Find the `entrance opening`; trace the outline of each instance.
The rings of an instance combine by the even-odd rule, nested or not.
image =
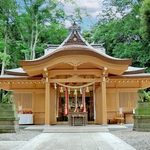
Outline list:
[[[67,115],[63,112],[65,112],[65,92],[61,92],[58,94],[57,101],[57,122],[67,122],[68,120],[68,115]],[[89,91],[89,92],[85,94],[85,102],[87,114],[88,121],[94,121],[94,106],[93,95],[93,91]],[[68,113],[70,112],[74,112],[75,110],[74,92],[75,91],[70,91],[68,102]],[[77,103],[78,111],[80,112],[84,111],[82,109],[82,94],[80,94],[80,91],[77,91]]]
[[[94,109],[93,96],[91,97],[87,97],[85,98],[86,102],[86,109],[88,113],[87,116],[88,114],[87,118],[88,116],[88,121],[94,121]],[[93,92],[92,91],[92,93],[93,93]]]
[[[68,121],[68,119],[67,115],[64,114],[65,108],[65,97],[60,97],[59,100],[58,114],[57,121],[60,122],[64,121]]]

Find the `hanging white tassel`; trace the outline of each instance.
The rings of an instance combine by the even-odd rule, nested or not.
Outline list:
[[[80,88],[80,94],[82,94],[82,88]]]
[[[55,82],[54,85],[54,89],[57,89],[57,86]]]

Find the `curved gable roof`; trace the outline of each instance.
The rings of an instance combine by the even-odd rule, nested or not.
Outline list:
[[[35,76],[43,73],[44,68],[48,68],[48,70],[55,69],[55,67],[60,66],[64,67],[63,66],[67,64],[73,66],[72,64],[76,65],[76,63],[77,63],[80,68],[84,69],[85,66],[80,66],[79,65],[80,64],[87,63],[86,68],[89,64],[92,68],[94,67],[98,69],[100,69],[107,68],[107,72],[111,74],[121,75],[128,67],[131,63],[132,59],[119,59],[109,56],[103,52],[95,49],[84,39],[80,33],[80,27],[74,22],[70,28],[69,27],[70,32],[68,36],[64,41],[58,48],[52,50],[51,52],[44,56],[40,58],[33,60],[29,60],[25,61],[21,60],[19,62],[25,72],[30,76]],[[65,66],[69,68],[71,67],[69,66]]]
[[[110,72],[110,73],[119,75],[123,73],[128,67],[130,64],[132,60],[133,59],[119,59],[111,57],[106,54],[102,53],[99,53],[93,49],[90,48],[86,46],[80,45],[66,45],[68,46],[64,46],[58,49],[52,53],[43,57],[33,60],[20,60],[19,62],[21,66],[22,66],[26,73],[32,76],[34,76],[42,73],[44,67],[45,68],[52,67],[51,65],[58,63],[59,62],[57,62],[60,58],[63,63],[63,59],[67,58],[70,59],[72,58],[70,57],[75,57],[79,59],[79,57],[81,57],[80,61],[82,62],[82,58],[87,58],[87,61],[100,67],[100,68],[107,67],[107,68]],[[39,71],[36,71],[32,68],[37,68],[35,69]],[[37,72],[38,73],[33,73],[33,72]]]

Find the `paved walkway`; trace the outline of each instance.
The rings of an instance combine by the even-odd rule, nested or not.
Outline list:
[[[105,129],[110,127],[111,126],[105,127],[98,127],[100,128],[104,128],[104,130],[100,129],[102,130],[99,132],[91,130],[90,132],[90,127],[92,128],[95,126],[85,126],[87,127],[89,132],[74,132],[70,133],[64,132],[56,132],[59,130],[54,130],[57,131],[53,133],[50,131],[49,133],[47,129],[54,128],[60,128],[60,126],[47,127],[39,126],[29,126],[28,129],[29,131],[29,128],[39,129],[44,128],[47,132],[47,133],[42,133],[35,137],[29,141],[14,141],[14,143],[7,141],[7,143],[4,142],[6,141],[1,141],[0,144],[0,150],[5,150],[4,143],[5,144],[9,145],[6,150],[42,150],[40,149],[47,150],[134,150],[136,149],[132,147],[126,143],[109,132],[109,131]],[[62,128],[71,128],[68,126],[62,126]],[[124,128],[126,126],[115,126],[118,127]],[[12,147],[10,147],[10,146],[12,143]],[[111,128],[113,128],[112,125]],[[15,144],[17,145],[13,145],[13,144]],[[77,128],[79,127],[74,127]],[[19,143],[16,142],[21,142]]]
[[[24,144],[22,144],[13,149],[14,150],[135,150],[135,149],[123,141],[116,137],[114,135],[110,133],[103,132],[101,133],[42,133],[28,142]]]

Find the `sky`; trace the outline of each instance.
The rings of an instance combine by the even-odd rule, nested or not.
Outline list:
[[[83,16],[82,15],[83,21],[82,25],[81,23],[80,25],[82,30],[89,30],[91,26],[98,22],[99,21],[98,16],[99,14],[101,17],[102,13],[102,10],[106,9],[106,5],[110,5],[108,4],[106,4],[106,1],[108,2],[109,0],[74,0],[76,3],[78,7],[84,7],[86,8],[86,12],[90,15],[90,18]],[[72,2],[67,2],[65,3],[64,1],[66,0],[59,0],[62,2],[64,2],[64,8],[66,14],[71,14],[71,15],[75,14],[73,12],[75,7],[76,6],[71,3]],[[67,28],[70,27],[72,22],[71,23],[68,19],[67,21],[66,19],[65,24]],[[115,14],[116,8],[111,6],[111,8]],[[24,0],[17,0],[19,3]],[[119,14],[116,14],[116,16],[120,17]],[[74,20],[78,23],[76,20],[76,19]],[[103,1],[105,1],[105,4],[104,3]]]
[[[109,5],[110,1],[109,0],[76,0],[75,1],[79,7],[86,7],[86,10],[88,14],[90,14],[91,18],[83,17],[83,23],[79,26],[81,26],[82,30],[89,30],[92,25],[99,21],[98,17],[99,18],[101,17],[103,13],[102,11],[106,9],[106,7],[107,7],[112,10],[111,15],[111,16],[115,16],[115,18],[120,18],[122,17],[120,13],[118,13],[115,6],[111,6]],[[75,7],[76,6],[70,3],[65,3],[64,9],[67,14],[73,14],[73,10]],[[71,22],[67,20],[66,19],[65,25],[66,23],[66,27],[67,27],[71,26]],[[125,9],[125,13],[127,13],[131,11],[131,9],[127,9],[126,11]],[[108,2],[106,4],[106,1]],[[105,4],[104,2],[104,1],[105,1]]]
[[[90,29],[90,26],[94,24],[98,21],[97,16],[98,15],[101,13],[104,6],[103,5],[103,1],[105,0],[74,0],[78,6],[79,7],[85,7],[88,14],[90,14],[91,17],[89,18],[83,16],[83,23],[81,25],[82,30],[88,29],[86,30]],[[64,3],[64,9],[67,14],[73,14],[73,11],[75,7],[76,6],[71,3],[67,2],[68,3]],[[65,23],[66,27],[70,27],[71,26],[71,22],[68,20],[66,20]],[[22,5],[23,5],[22,2],[24,0],[17,0],[17,2]],[[66,0],[61,0],[59,1],[63,2]]]
[[[102,1],[104,0],[75,0],[78,6],[81,7],[86,7],[86,10],[88,14],[90,14],[91,17],[90,18],[84,17],[83,22],[81,25],[81,26],[83,29],[83,30],[87,29],[86,30],[90,29],[90,26],[96,23],[98,20],[97,16],[102,13],[102,9],[104,9],[103,3]],[[72,14],[73,10],[76,7],[73,4],[69,3],[65,3],[64,9],[67,14]],[[66,19],[65,25],[66,23],[66,27],[67,27],[71,26],[71,22],[67,20]]]

